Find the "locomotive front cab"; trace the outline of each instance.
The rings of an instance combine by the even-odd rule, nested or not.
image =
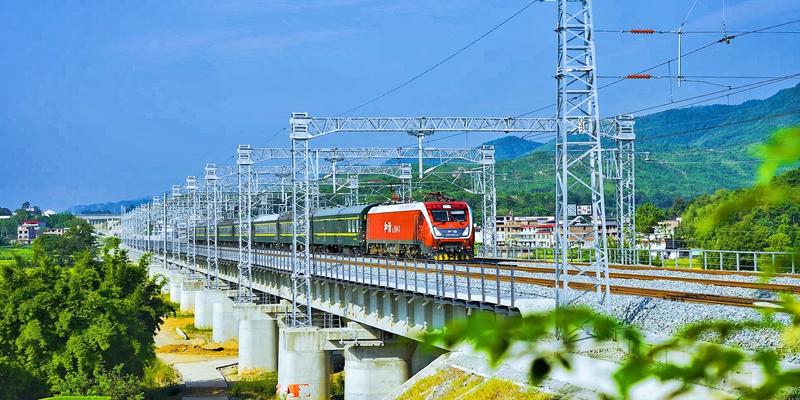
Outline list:
[[[469,259],[473,257],[474,232],[472,230],[472,221],[471,210],[466,202],[429,202],[425,204],[430,218],[433,240],[432,247],[434,258],[440,260],[458,260]]]

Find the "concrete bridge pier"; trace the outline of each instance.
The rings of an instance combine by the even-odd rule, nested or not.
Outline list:
[[[239,322],[239,345],[238,368],[239,372],[257,371],[274,372],[278,371],[278,333],[277,321],[273,318],[268,316],[266,319],[259,319],[243,320]]]
[[[411,358],[416,346],[415,342],[405,341],[401,341],[378,346],[348,346],[343,351],[345,359],[344,371],[345,387],[345,400],[380,400],[407,381],[411,376]]]
[[[168,277],[169,283],[169,289],[170,301],[174,303],[180,303],[181,299],[181,292],[182,284],[186,277],[182,274],[176,272],[172,272]]]
[[[228,298],[223,296],[217,302],[213,303],[212,320],[212,340],[218,343],[222,343],[228,340],[236,338],[238,333],[236,321],[234,317],[234,302]]]
[[[283,302],[279,304],[259,305],[249,305],[240,309],[239,334],[239,363],[238,367],[240,372],[258,370],[268,372],[278,372],[278,342],[279,336],[278,319],[288,308],[288,303]]]
[[[198,329],[209,329],[213,327],[213,307],[214,303],[220,302],[224,296],[221,291],[212,289],[204,289],[206,290],[197,291],[195,295],[195,315],[194,326]]]
[[[328,400],[330,396],[330,356],[325,347],[325,333],[318,327],[300,328],[280,327],[279,332],[278,363],[278,395],[286,395],[290,398],[294,397],[312,400]]]
[[[231,300],[223,295],[220,299],[213,303],[212,324],[212,340],[219,343],[232,339],[239,339],[240,325],[240,321],[251,320],[263,320],[268,318],[267,312],[271,310],[269,305],[257,305],[253,303],[248,303],[236,304]],[[279,305],[271,305],[276,307]]]
[[[203,282],[196,280],[184,280],[181,286],[180,303],[180,310],[186,312],[194,312],[195,308],[195,301],[197,293],[203,290]]]

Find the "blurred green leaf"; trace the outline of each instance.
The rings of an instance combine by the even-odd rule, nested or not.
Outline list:
[[[800,158],[800,127],[789,127],[777,131],[763,144],[757,147],[756,154],[762,159],[762,163],[758,170],[758,183],[764,185],[772,181],[780,167],[796,164]]]

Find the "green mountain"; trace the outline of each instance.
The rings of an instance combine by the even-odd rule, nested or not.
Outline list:
[[[517,136],[506,136],[501,138],[483,143],[483,145],[490,145],[494,146],[495,152],[495,159],[499,161],[519,158],[532,152],[536,149],[540,147],[543,143],[528,140]]]
[[[778,128],[800,124],[800,85],[780,91],[767,99],[749,101],[736,105],[715,105],[681,108],[638,117],[636,121],[636,156],[637,202],[651,202],[662,207],[668,207],[677,197],[688,199],[724,188],[740,188],[752,185],[757,161],[752,149]],[[517,159],[501,161],[497,163],[498,213],[539,214],[553,212],[554,170],[553,144],[547,143],[528,155]],[[607,194],[613,194],[612,186],[607,183]]]
[[[140,198],[142,199],[124,200],[113,202],[98,203],[83,205],[76,205],[66,210],[67,212],[78,215],[83,214],[119,214],[123,207],[128,210],[150,201],[150,198]]]

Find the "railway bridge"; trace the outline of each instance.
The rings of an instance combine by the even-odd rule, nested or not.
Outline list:
[[[169,244],[166,252],[162,243],[154,240],[151,244],[151,273],[164,275],[167,279],[170,299],[181,304],[181,310],[194,311],[197,328],[212,328],[215,342],[236,338],[240,341],[239,369],[256,368],[278,372],[280,389],[292,393],[300,391],[314,398],[328,398],[330,353],[333,349],[344,353],[346,399],[379,399],[398,387],[442,352],[428,352],[417,349],[417,341],[424,332],[443,327],[451,320],[464,317],[477,310],[488,310],[502,314],[518,314],[519,310],[537,302],[519,294],[512,269],[474,267],[430,261],[392,259],[367,256],[314,255],[310,299],[295,299],[314,308],[312,327],[292,327],[284,322],[291,312],[292,288],[291,252],[275,250],[253,250],[252,303],[235,303],[238,283],[238,249],[219,247],[218,252],[219,263],[216,271],[208,270],[207,250],[199,246],[192,262],[187,248],[179,243]],[[141,241],[126,240],[126,246],[134,257],[143,256],[146,248]]]

